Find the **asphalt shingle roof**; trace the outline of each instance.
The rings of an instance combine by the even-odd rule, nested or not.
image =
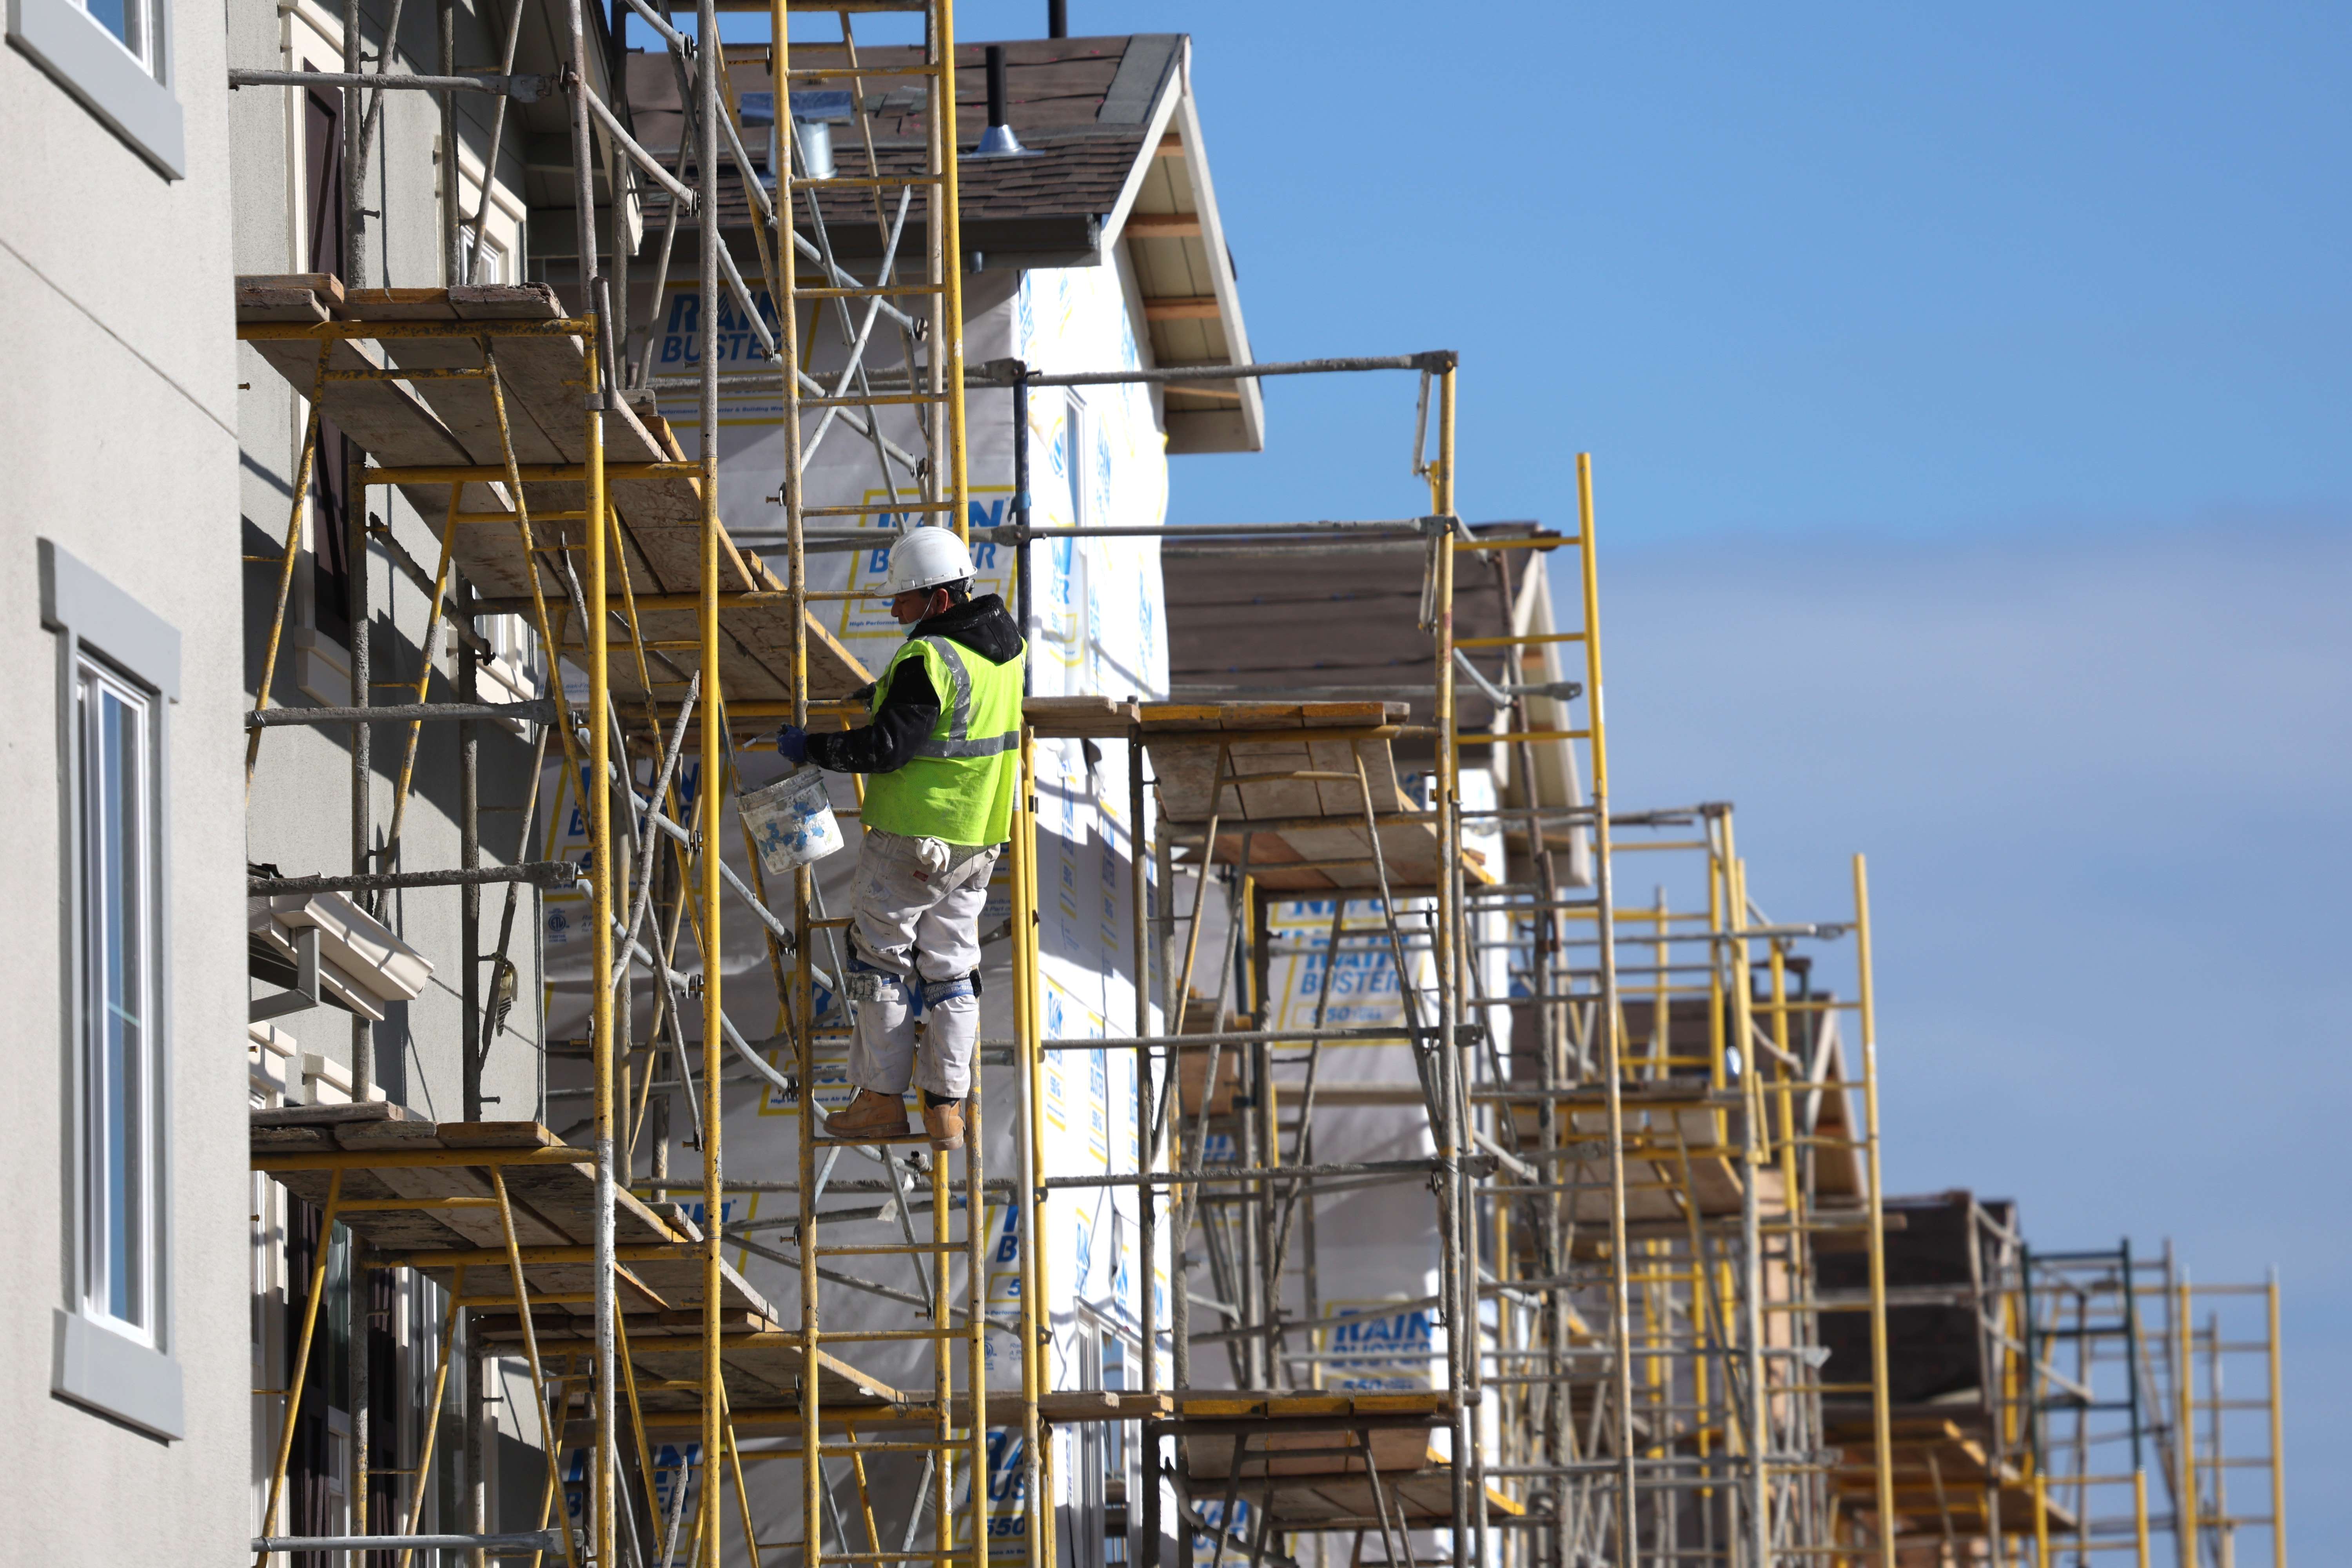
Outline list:
[[[1101,217],[1111,212],[1145,148],[1147,119],[1172,67],[1177,39],[1169,34],[1129,37],[1019,40],[1007,44],[1008,121],[1032,156],[973,161],[967,154],[986,123],[983,45],[961,46],[957,51],[958,127],[968,158],[959,168],[962,220]],[[880,75],[860,82],[880,174],[921,173],[926,156],[920,82]],[[637,55],[631,59],[632,104],[639,140],[657,154],[675,149],[682,121],[676,79],[664,55]],[[877,249],[873,191],[846,185],[821,193],[820,205],[829,229]],[[834,126],[835,164],[845,176],[868,173],[865,141],[856,123]],[[751,210],[731,159],[721,169],[719,210],[723,227],[748,226]],[[732,67],[730,84],[737,94],[771,92],[772,82],[765,64]],[[858,64],[879,72],[920,59],[913,48],[861,49]],[[798,68],[847,64],[839,46],[796,47],[791,60]],[[667,196],[656,189],[648,194],[649,222],[667,219]],[[746,144],[755,161],[764,158],[765,129],[751,127]],[[923,199],[919,191],[908,219],[910,235],[919,231]],[[802,88],[845,86],[836,78],[793,83]],[[885,211],[895,210],[896,193],[885,191]]]

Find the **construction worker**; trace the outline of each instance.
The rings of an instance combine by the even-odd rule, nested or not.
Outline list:
[[[788,725],[776,735],[777,751],[793,763],[870,775],[864,796],[863,837],[852,907],[851,953],[843,986],[855,1016],[848,1076],[857,1093],[850,1104],[826,1120],[825,1136],[859,1142],[909,1135],[904,1099],[911,1081],[923,1089],[923,1124],[934,1150],[961,1149],[979,1023],[979,921],[992,872],[1009,835],[1017,786],[1024,638],[997,594],[971,597],[973,566],[965,543],[950,529],[924,525],[903,534],[888,554],[892,616],[910,631],[877,680],[864,691],[871,721],[846,732],[816,734]]]

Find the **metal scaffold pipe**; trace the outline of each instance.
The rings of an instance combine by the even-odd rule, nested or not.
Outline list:
[[[1867,1121],[1867,1238],[1874,1458],[1880,1568],[1896,1568],[1895,1510],[1892,1428],[1889,1404],[1891,1383],[1886,1306],[1886,1272],[1875,1018],[1867,869],[1864,858],[1857,853],[1853,861],[1864,1114]]]
[[[1225,381],[1277,376],[1388,371],[1420,371],[1432,376],[1450,372],[1459,361],[1454,351],[1442,350],[1405,355],[1341,357],[1233,365],[1191,366],[1029,375],[1031,386],[1078,386],[1120,384],[1162,384],[1192,381]],[[987,384],[1010,384],[1014,375],[1007,362],[991,362],[980,369]]]
[[[517,883],[560,890],[572,889],[579,879],[579,867],[568,860],[496,867],[478,867],[442,870],[372,874],[357,876],[248,877],[247,892],[249,897],[269,897],[322,892],[378,892],[443,887],[475,887],[501,883]]]
[[[495,1555],[558,1554],[564,1549],[561,1531],[551,1530],[499,1533],[426,1533],[254,1538],[249,1548],[258,1555],[280,1552],[426,1551],[480,1552]]]
[[[504,96],[524,102],[534,102],[557,89],[557,79],[543,75],[418,75],[257,69],[237,68],[227,72],[230,89],[271,86],[418,90]]]
[[[493,720],[545,723],[554,720],[554,705],[551,700],[538,699],[508,703],[461,702],[387,704],[364,707],[318,707],[269,709],[247,712],[245,722],[247,730],[316,725]]]
[[[706,348],[699,363],[697,405],[699,502],[697,579],[697,657],[705,721],[698,734],[700,840],[697,900],[702,954],[702,1196],[705,1233],[699,1258],[703,1303],[698,1356],[699,1436],[704,1467],[697,1533],[700,1568],[718,1568],[722,1560],[723,1510],[726,1393],[721,1345],[721,1224],[725,1212],[723,1101],[724,981],[720,847],[725,693],[719,658],[718,600],[720,552],[719,387],[717,354]],[[719,213],[721,40],[714,0],[701,0],[696,13],[699,57],[688,115],[698,153],[698,209],[707,216]],[[714,216],[702,223],[698,247],[700,299],[705,312],[716,310],[726,242]],[[814,1247],[803,1246],[804,1314],[813,1310]],[[786,32],[781,0],[773,17],[779,68],[783,67]],[[818,1398],[813,1352],[803,1384],[804,1402],[813,1409]],[[813,1509],[804,1518],[804,1531],[813,1540],[818,1528]],[[776,89],[780,114],[786,96],[781,79]],[[803,1148],[813,1121],[803,1115]],[[794,659],[796,679],[806,660]],[[803,1096],[810,1074],[803,1064]]]
[[[1603,1081],[1609,1159],[1609,1229],[1612,1275],[1613,1423],[1620,1475],[1616,1526],[1622,1560],[1633,1561],[1639,1533],[1634,1472],[1633,1360],[1625,1160],[1625,1129],[1616,963],[1614,899],[1595,545],[1596,531],[1590,454],[1580,453],[1575,463],[1581,552],[1585,668],[1593,774],[1590,805],[1593,814],[1595,906],[1601,932],[1599,985],[1594,1027],[1601,1040],[1599,1070]]]

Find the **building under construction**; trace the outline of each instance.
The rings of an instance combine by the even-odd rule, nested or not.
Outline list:
[[[10,951],[59,1048],[35,1055],[12,1170],[25,1258],[8,1308],[49,1369],[10,1396],[16,1427],[65,1464],[19,1468],[25,1554],[323,1567],[518,1560],[609,1568],[826,1563],[1734,1565],[2284,1562],[2277,1286],[2207,1284],[2170,1253],[2031,1240],[2030,1205],[1960,1193],[1885,1194],[1867,875],[1839,909],[1784,909],[1748,880],[1729,804],[1613,798],[1603,696],[1603,552],[1589,458],[1556,521],[1469,521],[1456,498],[1458,357],[1443,347],[1272,364],[1253,358],[1183,35],[958,41],[951,0],[790,5],[230,0],[226,32],[181,0],[17,0],[0,109],[22,175],[0,204],[0,320],[58,375],[12,381],[22,595],[20,712],[38,911]],[[983,1032],[964,1149],[831,1140],[820,1119],[847,1101],[849,853],[802,862],[754,832],[791,771],[768,741],[779,725],[847,728],[901,634],[879,610],[887,546],[915,527],[955,529],[1029,639],[1018,809],[983,922]],[[1391,516],[1171,527],[1169,455],[1262,447],[1270,377],[1375,377],[1401,432]],[[855,778],[828,776],[834,816],[858,821]]]

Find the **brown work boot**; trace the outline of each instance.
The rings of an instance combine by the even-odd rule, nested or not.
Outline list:
[[[922,1117],[932,1149],[941,1152],[959,1151],[963,1148],[965,1123],[962,1102],[957,1101],[940,1105],[932,1105],[927,1093]]]
[[[903,1098],[861,1088],[851,1103],[841,1110],[824,1119],[824,1136],[842,1141],[861,1142],[906,1136],[910,1131]]]

